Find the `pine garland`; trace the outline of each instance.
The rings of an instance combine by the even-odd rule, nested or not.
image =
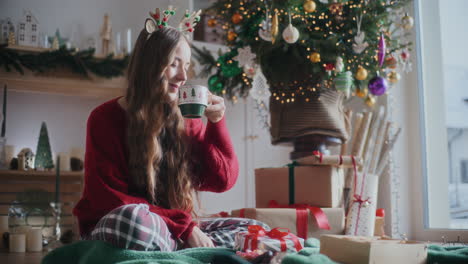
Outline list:
[[[24,68],[34,72],[41,73],[60,68],[65,68],[69,69],[73,72],[88,78],[90,73],[100,77],[110,78],[124,75],[125,70],[128,64],[129,56],[118,59],[110,55],[104,58],[98,58],[94,57],[94,49],[90,49],[76,52],[72,50],[68,50],[63,46],[58,50],[42,52],[37,54],[21,52],[7,48],[5,45],[0,46],[0,67],[2,67],[8,72],[14,70],[24,75]]]

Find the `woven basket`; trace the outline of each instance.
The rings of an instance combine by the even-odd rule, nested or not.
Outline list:
[[[348,138],[347,126],[345,120],[345,115],[343,107],[344,95],[341,93],[331,89],[327,89],[308,102],[304,100],[297,100],[293,103],[285,103],[283,104],[271,96],[270,100],[271,126],[270,132],[272,137],[271,141],[273,145],[284,143],[289,143],[295,146],[294,142],[301,141],[301,139],[314,135],[314,138],[321,138],[329,142],[334,142],[337,144],[345,142]],[[329,140],[334,137],[336,140]]]

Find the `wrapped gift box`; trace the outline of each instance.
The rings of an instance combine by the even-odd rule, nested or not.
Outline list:
[[[320,239],[320,253],[325,255],[337,262],[345,264],[363,264],[372,263],[387,264],[402,263],[425,264],[427,259],[427,245],[423,243],[412,241],[405,241],[373,237],[346,236],[334,235],[323,235]]]
[[[255,170],[256,187],[256,208],[267,208],[270,200],[275,200],[280,204],[289,204],[293,203],[304,204],[320,207],[340,207],[342,204],[342,195],[344,184],[344,178],[342,169],[337,167],[329,166],[296,166],[293,170],[292,180],[293,184],[290,186],[290,171],[288,167],[280,168],[263,168]]]
[[[368,175],[362,174],[357,175],[357,182],[354,189],[356,190],[350,203],[349,209],[347,214],[345,235],[361,236],[374,236],[374,232],[376,215],[377,194],[378,186],[378,176],[370,174]]]
[[[247,208],[238,210],[233,210],[231,214],[232,217],[243,217],[258,220],[272,227],[284,227],[289,229],[293,233],[304,238],[308,238],[313,237],[318,238],[323,234],[344,234],[345,221],[344,210],[341,208],[321,208],[327,217],[330,228],[330,230],[320,229],[317,224],[315,218],[310,215],[310,210],[307,210],[307,237],[304,237],[300,234],[298,234],[298,226],[296,209],[284,208]]]
[[[249,231],[237,233],[235,237],[235,245],[234,249],[241,251],[251,251],[258,250],[262,251],[285,252],[298,252],[303,248],[304,244],[304,240],[298,237],[291,233],[286,231],[282,228],[276,228],[272,230],[267,232],[262,235],[257,235]],[[284,234],[279,236],[278,234]]]

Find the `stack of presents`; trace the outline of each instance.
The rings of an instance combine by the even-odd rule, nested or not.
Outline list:
[[[425,263],[427,256],[427,248],[425,244],[402,240],[391,239],[384,234],[384,210],[376,208],[377,198],[378,178],[372,175],[358,174],[359,161],[352,156],[325,156],[318,152],[314,152],[311,156],[299,159],[284,167],[274,168],[261,168],[255,170],[256,201],[256,208],[244,208],[232,211],[229,216],[255,219],[268,224],[272,230],[265,230],[260,226],[250,226],[248,231],[238,233],[236,237],[236,249],[242,252],[266,251],[281,252],[298,252],[304,247],[304,241],[310,238],[320,239],[320,253],[327,255],[330,259],[342,263],[411,263]],[[346,167],[353,178],[353,185],[348,196],[344,194],[345,180],[345,171]]]

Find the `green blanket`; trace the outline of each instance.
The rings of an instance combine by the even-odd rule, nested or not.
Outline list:
[[[436,245],[430,245],[428,249],[428,259],[427,264],[440,264],[444,263],[451,264],[464,264],[468,263],[468,247],[458,247],[454,246],[448,247],[444,247]]]
[[[112,264],[116,263],[121,264],[145,264],[156,263],[164,264],[168,263],[183,264],[213,263],[228,264],[245,264],[249,262],[236,255],[234,250],[219,248],[193,248],[181,250],[174,252],[148,252],[119,249],[105,242],[99,241],[80,241],[75,243],[59,248],[51,252],[42,260],[42,264],[56,264],[60,263],[75,264],[81,263]],[[284,258],[283,263],[325,264],[335,264],[329,258],[318,253],[318,240],[314,239],[309,239],[305,242],[307,247],[297,254],[289,254]]]
[[[183,264],[213,263],[234,264],[245,264],[250,263],[245,260],[237,256],[233,250],[221,248],[194,248],[186,249],[175,252],[148,252],[118,249],[105,242],[99,241],[81,241],[57,249],[51,252],[42,260],[42,264],[56,264],[60,263],[75,264],[81,263],[112,264],[116,263],[121,264],[148,264],[153,263],[164,264],[168,263]],[[468,263],[468,247],[443,247],[434,245],[430,245],[428,249],[428,264],[457,264]],[[312,238],[307,240],[305,244],[305,248],[299,252],[286,255],[282,262],[284,264],[332,264],[336,263],[331,260],[326,256],[319,253],[319,241]]]

